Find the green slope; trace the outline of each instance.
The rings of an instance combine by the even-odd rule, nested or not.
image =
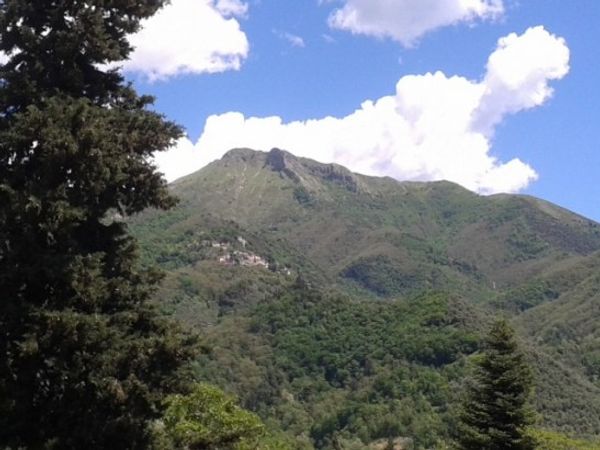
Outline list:
[[[483,198],[449,182],[425,183],[400,183],[388,178],[376,178],[353,174],[341,166],[319,164],[276,149],[268,153],[237,149],[198,172],[175,182],[171,187],[181,200],[179,208],[159,218],[158,238],[151,233],[144,237],[152,239],[177,239],[191,241],[208,228],[234,226],[253,237],[254,244],[302,270],[303,266],[313,264],[318,272],[332,281],[342,282],[353,281],[355,285],[384,296],[402,294],[414,288],[454,286],[485,291],[501,290],[544,272],[547,268],[571,257],[586,255],[600,248],[600,225],[547,203],[530,197],[503,195]],[[390,286],[372,289],[380,280],[370,280],[377,272],[391,277]]]
[[[482,197],[449,182],[419,183],[357,175],[340,166],[315,162],[275,149],[267,153],[238,148],[198,172],[172,183],[172,191],[181,199],[177,208],[168,212],[150,212],[132,219],[132,228],[141,240],[145,262],[158,262],[168,273],[158,297],[165,312],[175,315],[205,335],[207,348],[212,348],[198,369],[201,376],[237,393],[247,406],[298,438],[299,445],[335,446],[335,440],[366,443],[393,435],[413,438],[423,448],[444,437],[451,423],[452,387],[460,385],[464,363],[479,332],[493,313],[511,314],[528,348],[538,377],[537,404],[548,427],[577,434],[600,434],[600,337],[595,322],[599,317],[600,225],[542,200],[526,196],[504,195]],[[434,299],[444,298],[442,310],[450,308],[456,321],[448,325],[460,337],[457,342],[440,338],[437,322],[417,319]],[[454,355],[441,363],[416,357],[410,347],[435,355],[437,351]],[[360,372],[366,353],[373,353],[374,375]],[[416,385],[400,392],[394,387],[404,376],[414,377]],[[371,414],[390,427],[380,430],[365,418]],[[255,259],[269,262],[269,268],[240,264]],[[350,353],[339,343],[357,344],[362,337],[364,344]],[[387,397],[376,392],[374,382],[389,386]],[[397,329],[415,336],[412,342],[400,339]],[[303,306],[312,291],[317,292],[310,306]],[[328,379],[328,370],[345,374]],[[307,354],[319,348],[321,359]],[[376,401],[372,411],[362,403]],[[426,427],[434,430],[427,439]]]

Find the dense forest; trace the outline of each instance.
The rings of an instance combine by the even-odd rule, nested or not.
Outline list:
[[[196,375],[235,395],[242,406],[257,413],[274,432],[290,436],[296,448],[377,448],[390,440],[414,448],[447,448],[460,421],[460,406],[482,349],[485,335],[497,316],[511,321],[532,372],[534,423],[531,433],[548,448],[589,447],[600,431],[600,392],[593,361],[598,337],[594,321],[600,238],[599,225],[541,200],[520,196],[480,197],[450,183],[404,183],[352,174],[341,166],[319,164],[276,149],[267,154],[238,148],[210,166],[173,184],[172,191],[181,199],[178,207],[168,213],[148,212],[132,219],[132,229],[142,244],[144,264],[157,263],[169,273],[155,298],[162,311],[201,333],[203,352],[194,368]]]

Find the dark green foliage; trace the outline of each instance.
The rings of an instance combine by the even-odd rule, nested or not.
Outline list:
[[[534,442],[525,430],[533,421],[532,413],[528,406],[528,401],[532,387],[532,378],[530,369],[525,362],[524,356],[518,348],[513,331],[505,320],[500,320],[493,325],[486,340],[483,352],[477,359],[473,383],[469,387],[462,409],[456,437],[458,448],[462,450],[531,450],[535,448]]]
[[[12,56],[0,71],[0,320],[0,447],[55,448],[148,448],[149,422],[158,415],[161,397],[178,386],[176,372],[192,356],[191,341],[159,316],[147,303],[159,278],[154,271],[138,269],[136,244],[121,217],[149,207],[168,208],[175,203],[149,159],[153,152],[166,149],[181,133],[179,128],[146,108],[152,99],[137,96],[117,72],[100,70],[99,65],[124,59],[130,50],[125,36],[138,28],[139,21],[153,14],[165,2],[158,0],[136,1],[40,2],[11,0],[0,2],[0,50]]]
[[[422,365],[439,367],[455,361],[459,355],[473,351],[476,344],[475,337],[455,326],[460,323],[458,317],[453,317],[448,299],[442,294],[426,294],[407,301],[400,301],[393,303],[355,303],[347,299],[323,296],[313,292],[303,292],[294,296],[281,298],[276,302],[259,306],[254,313],[256,319],[254,330],[271,333],[275,348],[283,355],[281,362],[291,376],[309,374],[322,374],[327,382],[335,386],[343,386],[369,371],[368,359],[381,360],[387,357],[399,360],[405,359]]]
[[[387,296],[398,295],[409,292],[423,286],[423,280],[418,275],[412,274],[403,274],[391,260],[384,256],[379,255],[371,258],[362,258],[342,271],[342,276],[357,283],[362,287],[375,293],[382,296]]]
[[[336,436],[346,439],[357,439],[365,446],[375,440],[400,437],[411,437],[419,448],[428,448],[446,436],[446,422],[451,417],[447,407],[453,397],[448,385],[460,372],[462,354],[473,352],[477,345],[476,335],[462,322],[459,302],[444,295],[432,293],[397,302],[359,302],[337,295],[327,295],[313,290],[298,287],[260,304],[250,314],[250,321],[239,321],[231,317],[223,322],[221,330],[207,336],[206,343],[214,349],[200,360],[199,375],[236,391],[244,406],[256,411],[299,439],[309,430],[312,443],[318,448],[334,448]]]
[[[165,0],[137,0],[80,2],[74,0],[58,2],[30,2],[22,0],[7,0],[2,2],[0,12],[1,50],[13,57],[0,71],[4,87],[0,95],[3,112],[20,112],[32,103],[42,103],[48,98],[62,94],[74,98],[86,97],[98,105],[114,104],[124,95],[130,96],[129,101],[136,100],[134,91],[123,85],[122,77],[115,71],[104,71],[97,65],[126,59],[131,49],[125,36],[138,30],[140,20],[152,15],[164,4]]]
[[[518,261],[524,261],[538,257],[551,246],[539,235],[534,231],[534,227],[528,224],[526,220],[522,218],[515,220],[512,230],[506,241],[506,245],[510,250],[510,259]]]
[[[559,297],[559,292],[545,280],[535,280],[507,291],[504,295],[493,301],[494,306],[515,313],[521,312],[546,302],[554,300]]]

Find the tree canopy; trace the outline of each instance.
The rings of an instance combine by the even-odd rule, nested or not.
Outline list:
[[[265,434],[265,428],[258,416],[242,409],[235,403],[234,399],[213,386],[198,383],[190,394],[184,395],[177,394],[169,396],[166,400],[167,407],[165,412],[164,421],[166,432],[178,448],[201,449],[246,449],[257,448],[259,438]]]
[[[501,320],[494,323],[486,339],[484,350],[476,362],[473,382],[470,386],[463,405],[456,437],[458,448],[462,450],[531,450],[535,448],[534,441],[527,433],[527,427],[532,423],[532,413],[528,406],[528,400],[532,386],[532,374],[517,344],[514,333],[506,321]]]
[[[0,447],[55,448],[148,448],[151,420],[160,416],[160,405],[165,394],[177,390],[179,370],[194,353],[192,339],[158,316],[148,302],[160,275],[154,271],[139,269],[136,243],[130,236],[122,217],[150,207],[168,208],[175,203],[151,160],[152,153],[167,149],[181,134],[181,129],[148,108],[153,99],[137,95],[116,69],[107,69],[107,64],[124,60],[131,50],[126,36],[139,28],[140,21],[154,14],[166,2],[162,0],[110,0],[39,2],[8,0],[0,2],[0,49],[9,59],[0,69],[0,318]]]

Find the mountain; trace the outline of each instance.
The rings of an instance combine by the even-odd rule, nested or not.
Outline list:
[[[140,240],[145,263],[158,263],[168,274],[157,299],[165,313],[173,314],[204,335],[207,352],[198,368],[198,375],[238,394],[243,403],[295,438],[300,448],[358,447],[392,436],[412,439],[417,448],[430,448],[443,440],[453,419],[454,388],[461,385],[469,355],[477,350],[479,335],[494,314],[509,315],[519,331],[537,375],[536,405],[548,427],[581,435],[600,435],[600,333],[594,325],[600,316],[600,225],[543,200],[521,195],[480,196],[450,182],[405,182],[356,174],[337,164],[321,164],[275,148],[267,153],[235,148],[218,161],[170,185],[180,204],[170,212],[151,211],[132,219],[132,229]]]

